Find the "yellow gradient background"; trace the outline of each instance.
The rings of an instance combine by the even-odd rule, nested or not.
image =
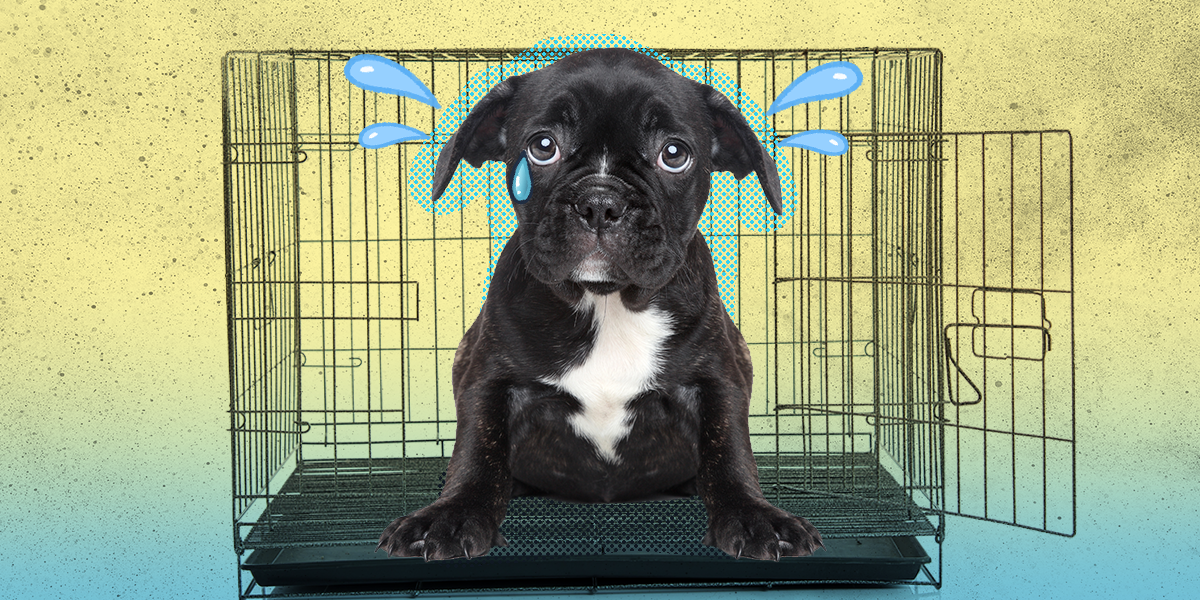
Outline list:
[[[944,51],[944,123],[946,130],[1070,129],[1075,140],[1078,535],[1070,539],[960,519],[949,523],[943,590],[919,592],[951,598],[1180,597],[1194,588],[1200,563],[1200,390],[1197,386],[1200,217],[1196,196],[1200,173],[1200,6],[1194,0],[1157,2],[1029,1],[668,3],[348,1],[121,1],[7,0],[0,5],[0,124],[5,148],[0,157],[0,597],[236,598],[232,525],[223,249],[220,57],[229,50],[399,48],[524,47],[546,37],[584,33],[617,33],[651,48],[767,48],[936,47]],[[911,589],[804,592],[813,596],[910,597]],[[737,597],[790,597],[789,593],[740,592]]]

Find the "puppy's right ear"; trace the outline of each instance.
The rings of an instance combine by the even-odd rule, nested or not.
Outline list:
[[[756,173],[768,203],[776,214],[783,214],[781,186],[774,158],[767,151],[740,111],[722,94],[709,85],[695,83],[707,105],[712,122],[714,141],[712,165],[713,171],[729,171],[740,180],[752,171]]]
[[[514,76],[499,84],[480,100],[440,152],[433,177],[433,200],[438,199],[447,187],[462,159],[477,168],[486,160],[503,160],[506,144],[504,127],[511,101],[515,95],[518,77]]]

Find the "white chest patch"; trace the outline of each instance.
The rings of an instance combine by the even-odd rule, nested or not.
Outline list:
[[[593,346],[585,361],[556,377],[542,379],[542,383],[555,386],[575,397],[582,405],[582,410],[570,417],[569,421],[576,434],[592,441],[601,455],[614,464],[619,462],[615,447],[631,430],[632,424],[627,405],[630,400],[652,387],[661,366],[660,352],[664,341],[672,333],[669,315],[653,307],[640,312],[629,311],[621,301],[619,293],[602,296],[586,293],[576,309],[581,312],[591,310],[596,334]]]

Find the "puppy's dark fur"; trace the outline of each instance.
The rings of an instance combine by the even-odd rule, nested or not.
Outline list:
[[[434,197],[442,194],[461,160],[477,167],[487,160],[504,161],[510,182],[521,158],[529,159],[533,189],[526,203],[513,202],[520,225],[500,255],[484,308],[459,345],[452,372],[458,420],[456,442],[441,496],[433,504],[392,522],[381,535],[380,546],[393,556],[423,556],[428,560],[479,556],[506,542],[499,532],[511,496],[549,495],[585,502],[631,501],[664,495],[700,495],[710,518],[704,542],[735,556],[765,559],[811,554],[820,544],[820,535],[809,523],[767,503],[760,489],[747,427],[752,371],[748,348],[720,301],[711,255],[697,227],[709,193],[711,171],[731,171],[738,179],[755,172],[774,211],[781,212],[776,166],[736,108],[713,88],[683,78],[653,59],[628,50],[606,49],[574,54],[540,70],[503,81],[481,100],[441,152],[434,176]],[[639,378],[625,398],[615,377]],[[531,159],[548,156],[552,145],[558,158],[543,166]],[[590,386],[608,391],[593,397]],[[623,352],[635,358],[621,363]]]

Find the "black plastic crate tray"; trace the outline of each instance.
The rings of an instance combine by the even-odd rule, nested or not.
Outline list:
[[[379,534],[391,519],[427,505],[437,497],[446,458],[309,461],[294,471],[243,540],[243,547],[252,551],[242,564],[260,586],[376,584],[419,584],[422,588],[463,586],[468,582],[527,582],[534,586],[560,587],[563,581],[617,580],[650,582],[823,581],[900,582],[913,580],[930,558],[914,537],[934,535],[935,530],[925,514],[871,454],[847,454],[812,457],[757,456],[764,493],[774,504],[810,520],[822,533],[826,548],[812,556],[772,562],[733,559],[720,551],[700,544],[707,522],[704,506],[697,497],[634,503],[582,504],[537,497],[513,498],[501,529],[510,545],[492,549],[487,557],[429,562],[413,558],[390,558],[374,551]]]
[[[374,552],[374,544],[350,546],[262,549],[254,551],[243,564],[260,586],[315,586],[369,584],[395,584],[399,587],[432,590],[441,588],[456,589],[475,585],[519,582],[534,588],[543,583],[558,587],[613,582],[669,585],[674,583],[851,581],[862,582],[897,583],[914,580],[930,558],[914,537],[884,538],[826,539],[826,547],[810,557],[785,558],[777,562],[733,558],[698,544],[696,553],[682,554],[635,552],[563,556],[487,556],[475,559],[426,562],[419,558],[388,558],[381,552]]]

